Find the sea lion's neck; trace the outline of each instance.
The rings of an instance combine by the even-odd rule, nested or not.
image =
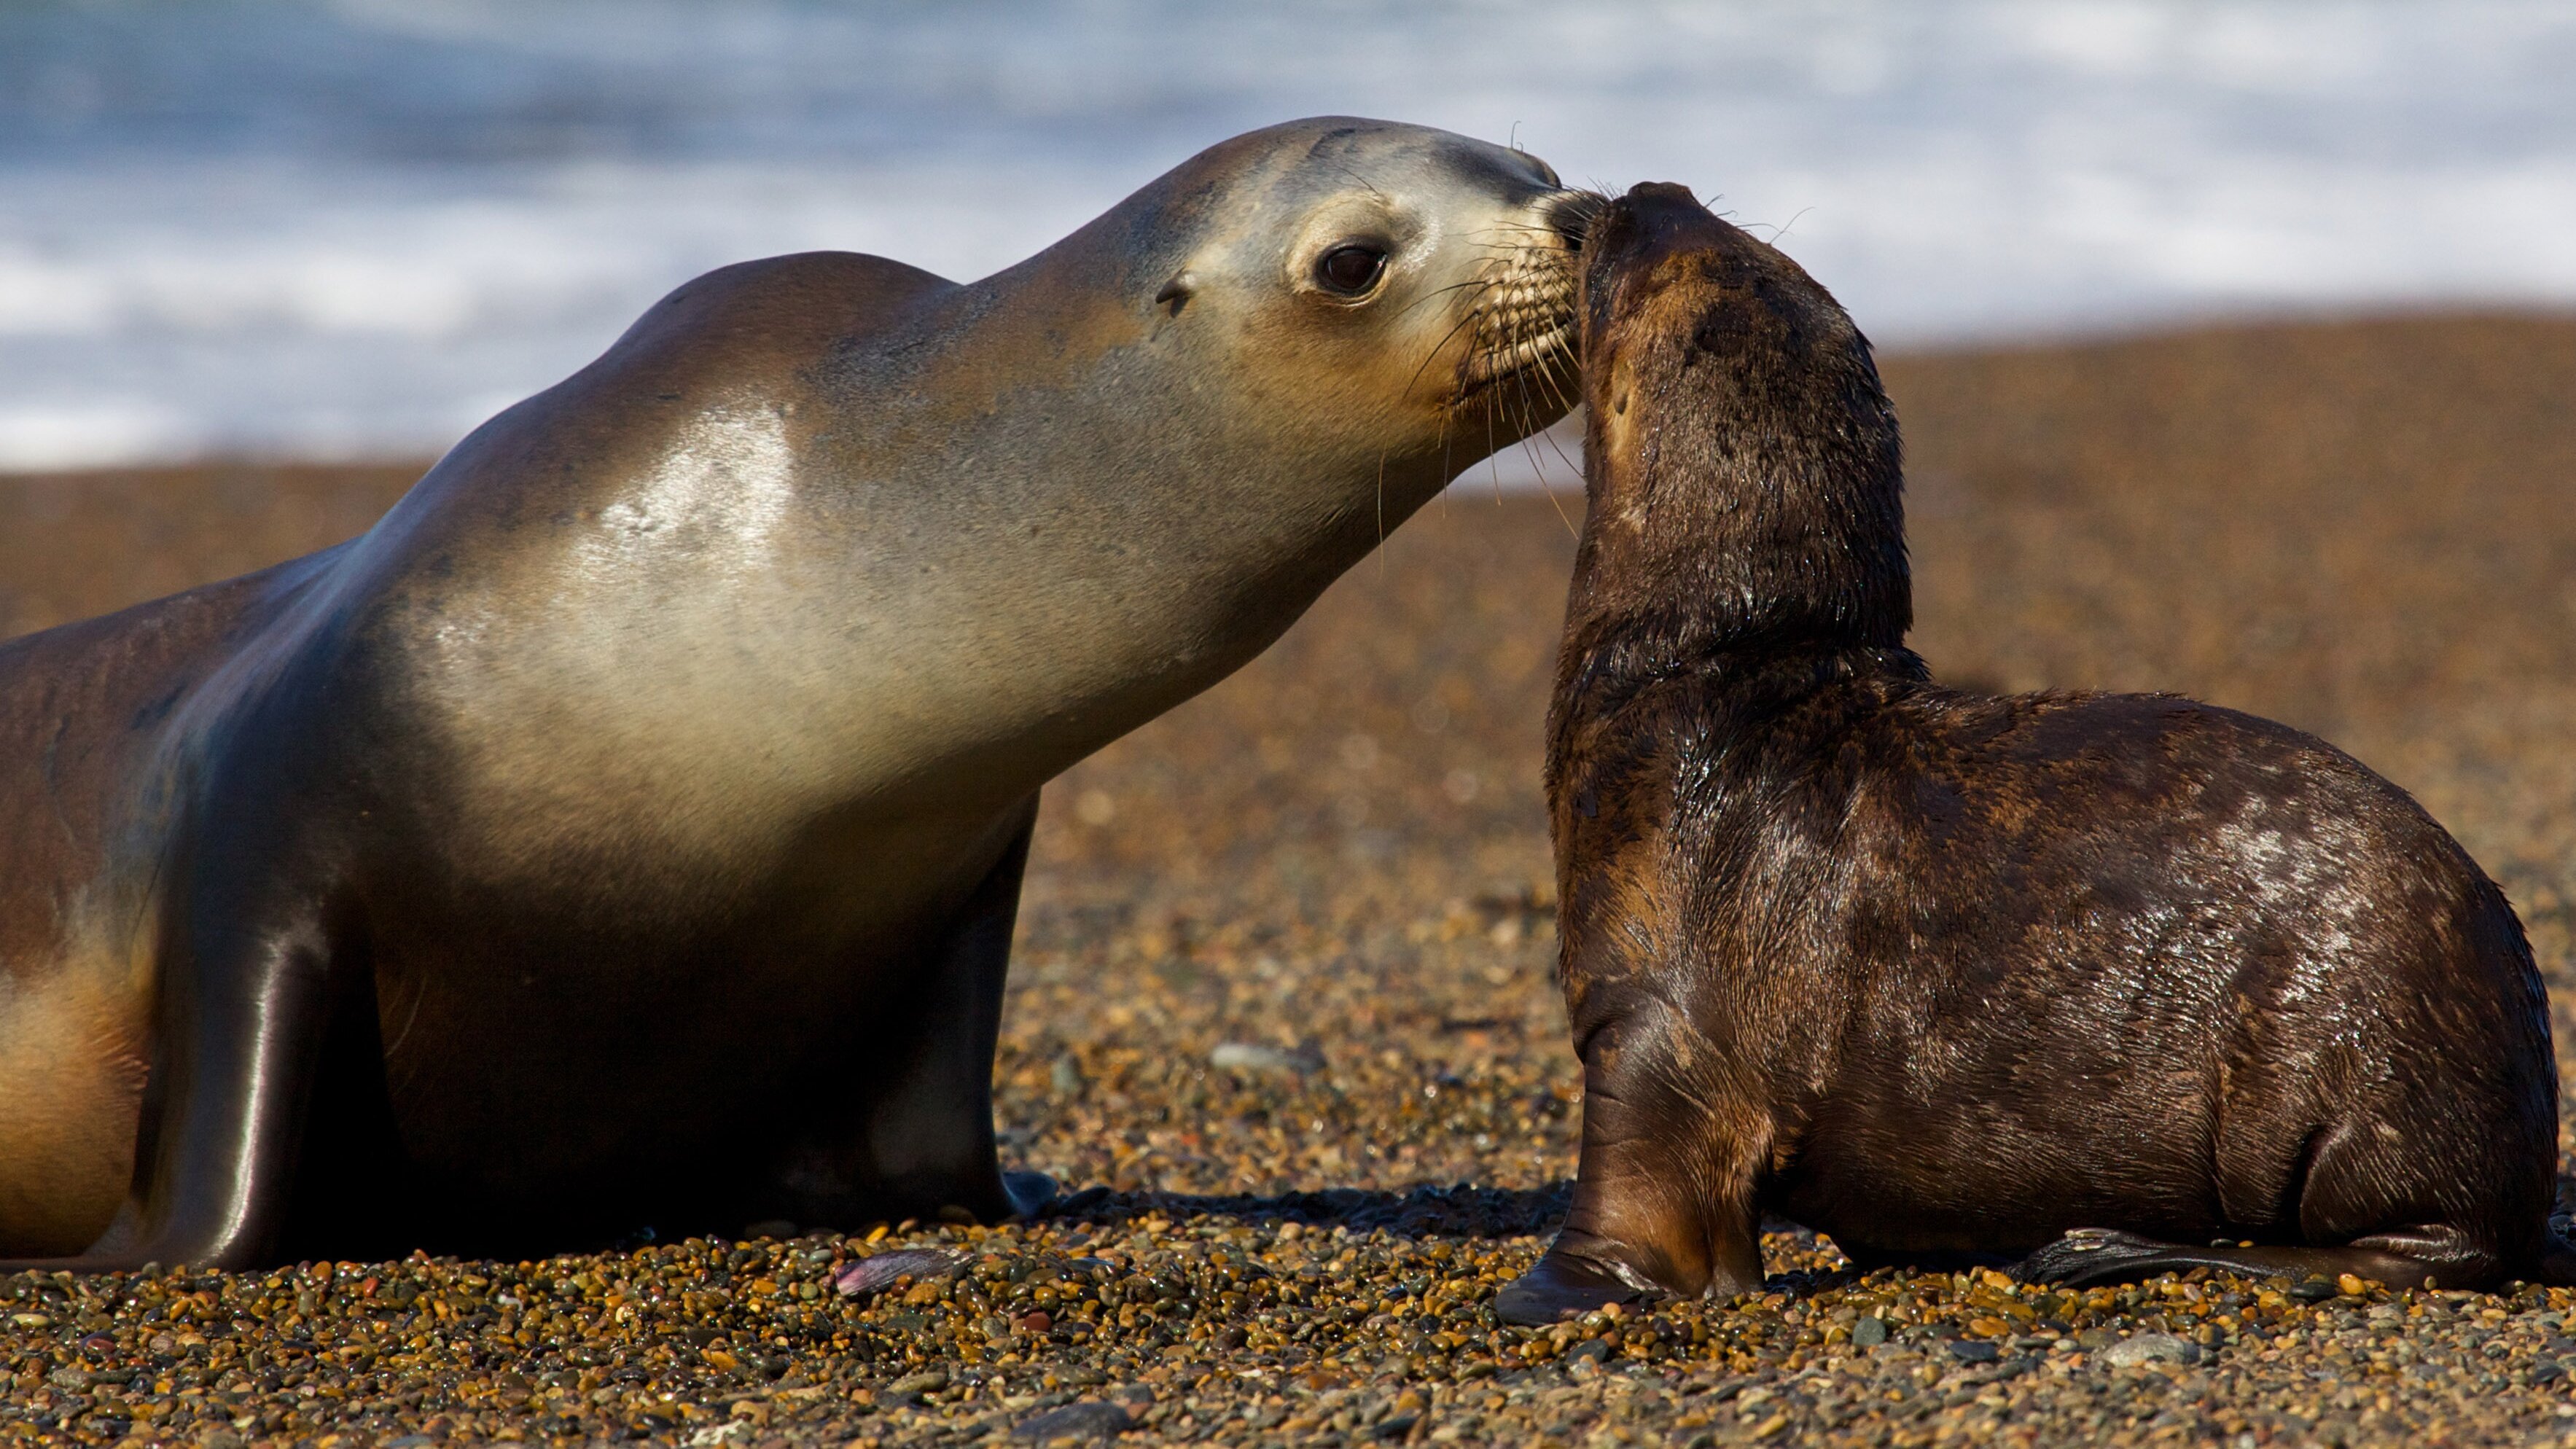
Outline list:
[[[903,621],[901,629],[875,628],[873,652],[826,673],[858,700],[885,697],[890,672],[937,748],[976,755],[981,779],[1021,792],[1226,675],[1282,633],[1327,586],[1440,487],[1439,456],[1392,456],[1348,446],[1349,429],[1315,429],[1289,400],[1263,399],[1204,321],[1102,301],[1136,289],[1046,284],[1034,268],[931,300],[920,327],[936,345],[886,347],[846,365],[832,410],[854,445],[808,475],[813,553],[840,561],[841,580],[817,594],[846,604],[780,617],[773,627],[834,633],[850,615]],[[810,717],[865,735],[886,729],[883,708],[819,708]]]
[[[1811,661],[1816,679],[1885,672],[1920,677],[1921,665],[1903,646],[1911,620],[1910,578],[1903,529],[1900,448],[1895,420],[1864,353],[1838,375],[1739,375],[1714,382],[1685,372],[1665,398],[1628,398],[1647,432],[1596,406],[1588,440],[1587,513],[1572,580],[1558,682],[1557,714],[1610,709],[1658,679],[1687,671],[1717,684],[1774,689],[1783,661]]]

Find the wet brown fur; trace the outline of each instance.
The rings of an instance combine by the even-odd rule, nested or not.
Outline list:
[[[1589,500],[1552,704],[1547,779],[1562,901],[1562,974],[1587,1093],[1580,1176],[1571,1221],[1546,1259],[1505,1296],[1506,1315],[1534,1320],[1647,1290],[1727,1295],[1759,1284],[1758,1222],[1768,1211],[1826,1232],[1856,1261],[2016,1260],[2037,1279],[2097,1281],[2199,1265],[2470,1287],[2569,1275],[2547,1221],[2554,1191],[2556,1090],[2544,996],[2518,920],[2478,866],[2405,793],[2326,744],[2271,722],[2169,696],[2054,692],[1997,698],[1941,687],[1903,643],[1910,619],[1898,427],[1861,336],[1829,295],[1785,256],[1710,215],[1678,187],[1643,186],[1606,208],[1586,238],[1582,304]]]

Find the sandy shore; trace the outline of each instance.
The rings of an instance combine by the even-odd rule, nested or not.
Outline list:
[[[2304,1296],[2224,1278],[2085,1295],[2019,1293],[1979,1277],[1842,1275],[1827,1243],[1772,1234],[1773,1294],[1531,1334],[1495,1328],[1481,1301],[1534,1256],[1572,1168],[1576,1073],[1552,983],[1550,869],[1537,785],[1539,731],[1580,484],[1564,469],[1559,499],[1457,493],[1409,524],[1260,662],[1051,786],[1032,864],[997,1082],[1006,1156],[1085,1190],[1071,1215],[1005,1231],[890,1225],[883,1234],[672,1244],[537,1264],[324,1265],[294,1274],[0,1283],[1,1439],[358,1445],[402,1438],[933,1443],[1057,1426],[1216,1442],[2521,1443],[2576,1435],[2576,1298],[2565,1292]],[[2576,994],[2576,320],[2431,319],[2219,330],[2160,339],[1894,360],[1886,368],[1909,432],[1921,650],[1952,680],[2176,690],[2315,729],[2416,793],[2508,888],[2549,977],[2564,1063]],[[76,618],[320,546],[364,526],[418,469],[221,467],[0,481],[0,633]],[[854,1260],[900,1248],[945,1250],[884,1293],[837,1291]]]

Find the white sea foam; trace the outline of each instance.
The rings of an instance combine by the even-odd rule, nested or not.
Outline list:
[[[862,7],[798,0],[530,5],[469,0],[248,0],[183,7],[89,1],[0,9],[0,467],[63,466],[231,451],[338,456],[438,450],[495,408],[579,367],[669,286],[728,260],[820,246],[882,252],[955,276],[981,275],[1040,248],[1200,146],[1266,121],[1332,110],[1399,117],[1525,144],[1582,182],[1686,181],[1740,220],[1774,228],[1883,344],[2116,327],[2215,313],[2458,303],[2576,305],[2575,12],[2556,4],[1957,0],[1735,5],[1203,6],[1172,0]]]

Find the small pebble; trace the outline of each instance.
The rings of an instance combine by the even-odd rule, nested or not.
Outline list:
[[[1067,1438],[1106,1439],[1126,1432],[1135,1425],[1126,1409],[1116,1404],[1095,1401],[1065,1405],[1022,1421],[1011,1430],[1013,1437],[1044,1443]]]
[[[965,1260],[965,1255],[958,1252],[928,1249],[890,1251],[861,1259],[842,1270],[834,1279],[835,1290],[843,1296],[861,1296],[880,1292],[905,1276],[922,1279],[946,1273]]]
[[[2193,1364],[2201,1357],[2200,1347],[2172,1334],[2150,1332],[2130,1336],[2102,1350],[2098,1356],[2105,1366],[2123,1367],[2154,1363]]]
[[[1209,1054],[1210,1065],[1222,1070],[1304,1076],[1322,1070],[1325,1064],[1320,1051],[1310,1047],[1291,1050],[1271,1045],[1241,1042],[1226,1042],[1215,1047]]]

